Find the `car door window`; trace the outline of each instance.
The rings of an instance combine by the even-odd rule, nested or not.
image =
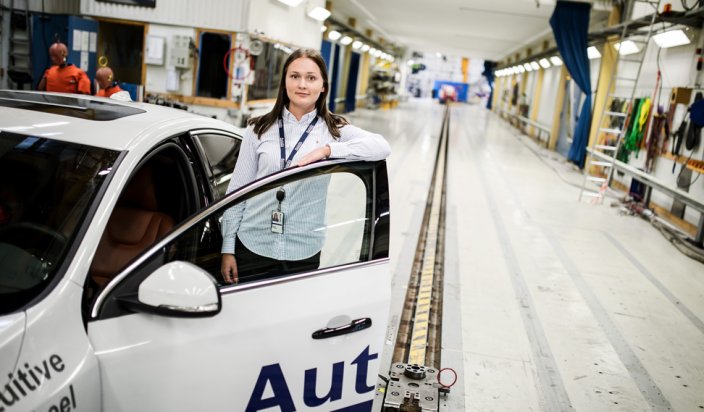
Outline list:
[[[204,158],[204,165],[206,174],[212,190],[214,199],[217,200],[223,197],[226,193],[227,187],[231,178],[239,153],[241,143],[240,139],[230,136],[218,134],[206,133],[194,135],[193,138]]]
[[[89,278],[93,288],[101,288],[106,284],[133,259],[161,238],[169,231],[196,211],[195,190],[192,183],[194,178],[185,154],[177,144],[170,142],[161,146],[148,155],[135,170],[120,194],[103,233],[91,264]]]
[[[227,241],[229,226],[235,220],[238,224],[235,231],[230,230],[230,236],[235,233],[238,239],[234,257],[244,259],[245,248],[259,257],[241,262],[239,284],[252,284],[265,280],[281,280],[295,274],[311,272],[388,257],[388,190],[384,186],[382,195],[374,177],[375,166],[366,162],[354,162],[328,167],[326,172],[313,170],[290,175],[253,189],[245,187],[226,201],[214,205],[181,230],[176,230],[174,236],[147,257],[135,269],[135,278],[117,287],[124,290],[118,294],[133,294],[139,282],[156,268],[173,261],[185,261],[196,265],[208,272],[224,287],[229,285],[221,275],[223,235]],[[272,213],[280,210],[283,214],[283,233],[272,229]],[[282,188],[286,194],[280,205],[276,195]],[[109,310],[113,317],[119,313],[119,309]],[[246,195],[237,195],[249,191]]]
[[[283,171],[240,189],[196,215],[134,261],[108,285],[92,306],[86,331],[100,364],[100,381],[110,383],[101,400],[104,410],[308,410],[312,411],[367,410],[371,408],[387,327],[391,280],[388,257],[388,190],[385,163],[337,160]],[[220,229],[225,213],[244,206],[243,225],[248,221],[246,209],[258,205],[270,215],[271,200],[281,186],[286,189],[286,199],[300,195],[306,197],[305,214],[296,215],[284,206],[284,234],[297,234],[320,250],[319,270],[302,272],[291,269],[272,277],[243,279],[240,285],[214,284],[212,277],[220,278]],[[169,396],[149,396],[165,387],[190,389],[169,391]],[[311,195],[322,190],[323,198],[310,199]],[[297,243],[291,253],[305,249]],[[260,233],[270,229],[271,219]]]
[[[358,262],[366,259],[369,253],[369,222],[371,218],[371,190],[359,176],[348,172],[340,172],[316,176],[273,187],[247,199],[237,202],[212,218],[196,226],[174,243],[170,252],[174,259],[190,261],[202,267],[222,282],[220,274],[222,245],[229,239],[230,244],[235,244],[235,255],[240,274],[238,282],[243,283]],[[285,191],[284,199],[280,203],[276,194]],[[217,226],[219,234],[213,233]]]

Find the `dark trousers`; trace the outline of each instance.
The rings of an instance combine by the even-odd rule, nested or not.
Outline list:
[[[320,262],[320,258],[321,252],[303,260],[285,261],[274,259],[257,254],[248,249],[237,236],[236,240],[235,255],[238,271],[238,277],[240,282],[247,281],[270,278],[288,274],[310,271],[318,269]]]

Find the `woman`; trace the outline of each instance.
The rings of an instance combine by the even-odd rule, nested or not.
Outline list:
[[[351,125],[342,117],[328,111],[326,102],[329,86],[325,62],[318,51],[311,49],[298,49],[290,55],[284,65],[276,102],[272,111],[262,116],[249,120],[234,173],[228,187],[228,193],[264,176],[274,173],[292,165],[303,166],[325,158],[340,158],[372,161],[384,159],[390,154],[390,147],[381,135],[371,133]],[[275,274],[316,269],[319,264],[323,233],[303,229],[313,227],[311,223],[324,218],[327,177],[323,177],[314,182],[308,181],[301,183],[307,185],[303,194],[300,184],[286,185],[268,196],[253,198],[227,211],[223,219],[223,238],[221,272],[226,283],[236,283],[240,277],[258,274]]]

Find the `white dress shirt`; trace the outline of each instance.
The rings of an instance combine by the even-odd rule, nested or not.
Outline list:
[[[235,253],[235,235],[250,250],[260,255],[279,260],[300,260],[313,256],[321,250],[325,234],[325,212],[329,175],[310,178],[284,186],[285,198],[281,204],[281,210],[284,214],[284,229],[282,234],[271,232],[271,212],[278,209],[279,203],[276,199],[275,190],[261,194],[229,209],[224,214],[222,223],[223,241],[221,253]],[[330,158],[340,158],[373,161],[384,159],[390,154],[390,147],[383,137],[348,124],[340,128],[340,138],[336,139],[331,135],[324,120],[320,116],[315,126],[292,160],[291,165],[295,165],[298,160],[315,149],[328,145],[331,151]],[[227,189],[229,193],[255,180],[279,171],[281,158],[278,125],[275,123],[258,138],[250,125],[246,130],[232,178]],[[315,110],[306,114],[299,121],[284,107],[283,118],[286,155],[287,159],[296,144],[308,126],[317,114]]]

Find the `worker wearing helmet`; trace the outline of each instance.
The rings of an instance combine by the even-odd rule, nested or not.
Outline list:
[[[66,45],[57,41],[49,47],[49,54],[52,66],[46,70],[38,86],[38,90],[44,91],[70,93],[91,94],[90,87],[90,80],[88,76],[84,71],[72,64],[67,63],[68,49]]]

